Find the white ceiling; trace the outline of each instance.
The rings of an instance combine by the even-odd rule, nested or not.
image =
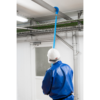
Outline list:
[[[17,0],[17,7],[18,13],[17,14],[21,16],[23,16],[27,18],[36,18],[46,16],[53,15],[55,14],[50,11],[42,7],[31,0]],[[65,13],[69,12],[70,11],[82,10],[83,8],[83,0],[42,0],[54,7],[55,6],[59,7],[59,10]]]

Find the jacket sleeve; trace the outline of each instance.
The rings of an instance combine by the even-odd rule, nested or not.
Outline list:
[[[52,84],[52,72],[53,74],[52,70],[47,70],[43,80],[42,85],[43,93],[47,95],[50,93]]]

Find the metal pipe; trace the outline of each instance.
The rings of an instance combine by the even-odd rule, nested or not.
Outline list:
[[[65,41],[59,36],[56,34],[57,38],[58,38],[64,43],[71,49],[73,50],[73,48],[70,44]]]
[[[33,31],[37,29],[35,29],[25,28],[21,27],[17,27],[17,29],[21,29],[32,30]]]
[[[33,31],[38,31],[42,32],[42,30],[33,29],[29,28],[17,27],[17,29],[23,29]]]
[[[55,13],[55,8],[50,5],[42,0],[31,0],[38,4],[52,12]],[[59,10],[59,14],[57,15],[59,15],[63,18],[67,20],[72,20],[72,18],[71,18],[60,11]]]
[[[62,31],[68,31],[66,30],[70,31],[69,30],[71,31],[73,29],[74,30],[78,30],[80,29],[78,28],[83,29],[83,25],[80,25],[80,27],[78,26],[73,26],[65,27],[57,28],[57,32]],[[30,30],[36,32],[43,32],[44,33],[48,31],[49,32],[53,32],[54,30],[54,28],[44,29],[35,29],[29,28],[17,27],[17,29],[23,29]]]
[[[73,31],[72,33],[72,37],[73,51],[73,64],[74,68],[73,66],[74,76],[74,97],[75,95],[74,100],[76,100],[78,99],[78,79],[77,75],[78,73],[77,72],[76,59],[77,52],[76,47],[76,31]]]

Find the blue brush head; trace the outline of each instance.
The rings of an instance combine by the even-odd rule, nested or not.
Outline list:
[[[59,12],[59,8],[58,7],[54,7],[56,10],[55,14],[58,14]]]

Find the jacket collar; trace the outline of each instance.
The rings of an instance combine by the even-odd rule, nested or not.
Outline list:
[[[53,65],[61,64],[63,62],[60,60],[55,63]]]

